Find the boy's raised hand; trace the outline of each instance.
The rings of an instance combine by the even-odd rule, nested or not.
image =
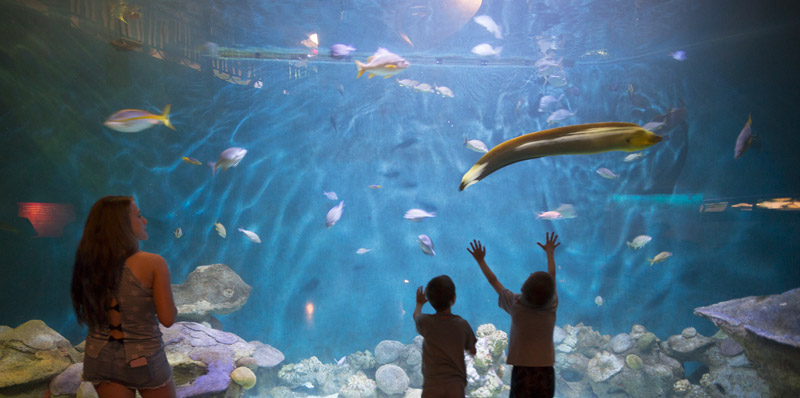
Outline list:
[[[486,250],[477,239],[470,243],[470,248],[467,249],[469,253],[473,256],[476,261],[480,263],[484,259],[486,252]]]
[[[558,236],[553,232],[551,233],[546,233],[546,243],[543,245],[539,242],[536,243],[546,252],[551,253],[560,245],[560,242],[556,243]]]
[[[425,296],[424,291],[422,286],[419,286],[416,293],[416,302],[418,306],[420,306],[424,305],[427,301],[426,297]]]

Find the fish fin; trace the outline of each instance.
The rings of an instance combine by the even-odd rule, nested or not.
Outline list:
[[[169,119],[169,115],[171,108],[171,104],[168,104],[164,107],[162,115],[160,117],[164,125],[173,130],[176,130],[174,126],[171,123]]]
[[[368,75],[368,79],[370,79],[374,77],[376,75],[371,73]]]
[[[392,69],[396,69],[398,67],[395,65],[393,65],[389,64],[391,65],[387,65],[384,67]]]
[[[388,75],[384,76],[384,79],[387,79],[391,77],[393,75]]]
[[[357,66],[358,70],[357,78],[360,78],[364,72],[364,64],[357,60],[355,62]]]
[[[214,162],[208,162],[207,164],[211,167],[212,171],[212,175],[213,177],[216,173],[216,163]]]

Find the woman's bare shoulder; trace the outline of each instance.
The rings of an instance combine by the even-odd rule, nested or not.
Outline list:
[[[153,267],[162,265],[167,264],[163,257],[157,254],[143,251],[140,251],[128,258],[128,266],[138,266]]]

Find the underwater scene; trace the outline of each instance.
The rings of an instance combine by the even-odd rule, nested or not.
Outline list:
[[[490,353],[470,359],[468,396],[507,396],[510,371],[503,368],[510,319],[467,249],[475,238],[486,247],[486,261],[506,287],[516,292],[531,272],[546,271],[545,233],[557,233],[556,397],[798,396],[800,365],[779,373],[764,350],[725,330],[716,318],[696,309],[753,296],[779,297],[770,313],[781,333],[755,318],[761,338],[773,336],[786,364],[800,362],[800,298],[792,290],[800,287],[800,112],[800,14],[791,2],[657,0],[352,0],[304,1],[0,0],[0,166],[3,172],[0,208],[0,340],[9,348],[12,330],[37,319],[61,339],[72,365],[88,330],[77,322],[68,293],[75,253],[91,204],[105,195],[132,195],[148,222],[149,239],[139,246],[167,260],[183,327],[280,351],[269,366],[255,359],[258,383],[243,396],[420,396],[419,339],[413,318],[417,288],[442,273],[452,277],[458,297],[451,310],[468,321]],[[65,368],[38,378],[0,382],[2,396],[82,395],[75,388],[56,393],[50,380]],[[201,390],[173,364],[180,396],[223,396],[225,392]],[[654,350],[673,359],[669,376],[637,379],[636,370],[663,367]],[[378,380],[380,364],[395,364],[405,372],[399,388]],[[697,356],[675,347],[695,337],[705,339]],[[714,366],[747,368],[747,375],[725,378]],[[213,268],[220,273],[190,286],[206,270]]]

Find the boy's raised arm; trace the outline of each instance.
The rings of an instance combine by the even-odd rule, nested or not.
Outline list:
[[[500,294],[506,289],[491,270],[485,260],[486,249],[481,245],[480,241],[474,240],[470,244],[470,248],[467,249],[477,262],[487,280],[497,293]]]
[[[559,246],[560,242],[556,243],[558,236],[553,232],[551,233],[546,233],[546,243],[543,245],[539,242],[536,243],[546,252],[547,258],[548,268],[548,272],[555,280],[556,274],[556,267],[554,257],[554,252],[555,248]]]

